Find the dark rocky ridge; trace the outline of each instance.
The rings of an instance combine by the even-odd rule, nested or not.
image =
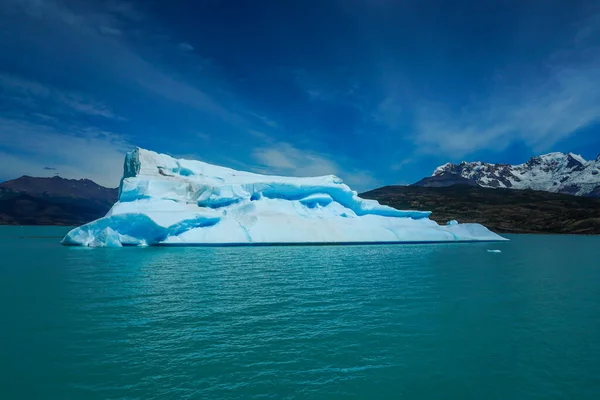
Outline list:
[[[49,178],[38,178],[26,176],[0,184],[0,224],[5,225],[79,225],[104,216],[117,199],[118,190],[106,188],[86,179],[74,180],[57,177]]]
[[[15,192],[26,193],[33,196],[64,197],[87,199],[96,199],[102,201],[109,201],[116,202],[116,197],[117,189],[106,188],[88,179],[67,179],[56,176],[48,178],[33,177],[25,175],[16,179],[0,183],[0,189],[10,190]]]
[[[443,172],[442,174],[426,177],[415,183],[409,186],[420,187],[445,187],[455,185],[459,185],[478,186],[477,182],[471,179],[463,178],[462,176],[458,175],[448,172]]]
[[[387,186],[361,194],[361,197],[377,200],[381,203],[400,209],[432,210],[431,218],[439,223],[444,223],[455,218],[460,222],[479,222],[497,233],[547,233],[580,234],[600,234],[600,199],[539,191],[483,188],[478,186],[455,185],[443,187]]]

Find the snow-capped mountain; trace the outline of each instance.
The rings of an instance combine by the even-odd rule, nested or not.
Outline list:
[[[596,196],[600,194],[600,154],[595,160],[587,161],[578,154],[554,152],[540,156],[533,157],[525,163],[517,165],[484,163],[479,161],[473,162],[462,162],[458,164],[447,163],[435,169],[432,176],[437,176],[450,173],[468,179],[473,180],[483,187],[520,189],[529,189],[578,195],[589,195]]]

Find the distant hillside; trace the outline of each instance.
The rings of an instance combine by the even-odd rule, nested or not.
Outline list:
[[[559,233],[600,234],[600,199],[529,190],[492,189],[477,186],[455,185],[443,187],[387,186],[361,194],[361,197],[377,200],[382,203],[400,209],[430,210],[432,214],[431,218],[440,223],[455,219],[461,222],[478,222],[499,233]]]
[[[57,177],[47,178],[39,178],[24,176],[17,179],[0,183],[0,225],[79,225],[104,216],[117,199],[118,190],[106,188],[86,179],[74,180]]]

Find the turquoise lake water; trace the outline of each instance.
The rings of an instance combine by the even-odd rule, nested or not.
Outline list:
[[[86,249],[60,246],[58,242],[67,229],[51,227],[0,227],[0,399],[357,399],[600,399],[600,237],[512,235],[507,243],[301,247],[163,248]]]

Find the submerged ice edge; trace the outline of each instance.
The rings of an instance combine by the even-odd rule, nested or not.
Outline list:
[[[428,218],[431,212],[396,209],[361,198],[338,178],[332,175],[310,178],[300,178],[262,175],[216,166],[198,161],[176,160],[169,156],[137,148],[126,156],[124,173],[119,192],[119,200],[104,217],[70,231],[63,240],[63,244],[96,247],[145,246],[152,245],[228,245],[327,244],[410,243],[484,241],[506,240],[478,224],[458,224],[455,220],[442,227]]]

